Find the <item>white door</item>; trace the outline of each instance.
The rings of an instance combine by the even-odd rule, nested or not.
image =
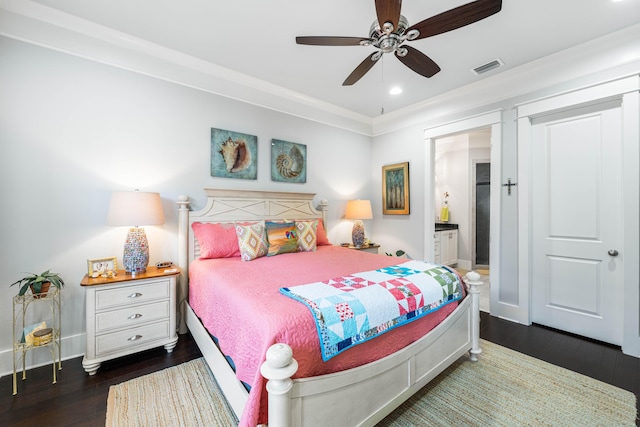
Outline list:
[[[532,223],[531,321],[537,323],[618,345],[622,345],[623,329],[623,299],[622,254],[617,255],[622,243],[622,168],[621,109],[617,101],[562,112],[536,119],[532,123],[532,162],[531,185]]]

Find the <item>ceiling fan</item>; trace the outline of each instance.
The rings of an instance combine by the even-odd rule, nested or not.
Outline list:
[[[473,23],[493,15],[501,10],[502,0],[477,0],[431,17],[409,27],[407,19],[400,14],[402,0],[375,0],[377,20],[372,23],[368,38],[358,37],[306,36],[296,37],[296,43],[304,45],[337,46],[373,46],[378,50],[368,57],[343,81],[343,86],[353,85],[368,72],[385,53],[393,53],[402,63],[415,72],[427,78],[431,77],[442,69],[430,58],[415,48],[404,44],[407,41],[417,40],[447,32]]]

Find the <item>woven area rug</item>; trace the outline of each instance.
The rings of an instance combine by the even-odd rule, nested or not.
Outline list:
[[[381,422],[378,427],[431,426],[583,426],[635,426],[636,412],[636,397],[632,393],[489,342],[482,339],[481,346],[483,352],[478,363],[471,363],[467,357],[461,358]]]
[[[238,421],[223,395],[204,359],[196,359],[164,370],[133,379],[111,387],[108,394],[106,427],[117,427],[134,426],[147,427],[154,426],[171,427],[176,426],[189,427],[196,426],[217,427],[238,426]]]
[[[610,385],[516,352],[483,340],[482,345],[483,352],[478,363],[472,363],[463,357],[378,424],[378,427],[441,426],[635,426],[636,412],[636,399],[634,394]],[[201,358],[190,362],[114,386],[110,388],[107,415],[107,426],[236,426],[237,421],[221,396],[218,387]]]

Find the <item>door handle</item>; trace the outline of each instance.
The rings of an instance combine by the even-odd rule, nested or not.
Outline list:
[[[611,257],[615,257],[619,255],[619,252],[617,250],[613,249],[612,249],[608,251],[608,255],[613,256]]]

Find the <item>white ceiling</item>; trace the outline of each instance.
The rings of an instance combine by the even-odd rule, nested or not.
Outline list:
[[[171,49],[184,53],[229,69],[372,118],[380,115],[382,106],[387,114],[449,91],[640,22],[640,0],[505,0],[499,13],[476,23],[441,35],[408,43],[426,54],[441,66],[442,71],[429,79],[415,74],[391,55],[387,55],[353,87],[342,87],[342,82],[364,58],[375,50],[370,47],[351,46],[347,47],[304,46],[295,44],[295,36],[345,36],[368,37],[369,27],[375,19],[374,0],[325,0],[312,2],[307,0],[90,0],[34,0],[41,4]],[[411,25],[439,13],[469,2],[465,0],[404,0],[401,11]],[[479,76],[472,74],[471,69],[500,57],[506,66]],[[404,93],[393,96],[388,93],[391,86],[400,86]]]

